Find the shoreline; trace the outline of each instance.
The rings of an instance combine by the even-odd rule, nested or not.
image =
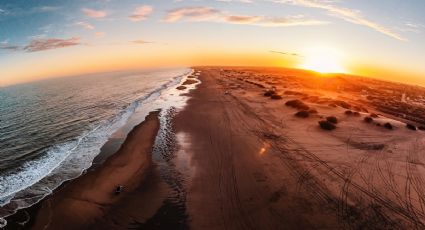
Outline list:
[[[87,129],[88,135],[84,132],[77,135],[78,141],[70,140],[56,145],[52,139],[52,145],[47,148],[47,152],[66,152],[66,157],[62,158],[53,158],[59,163],[47,171],[37,172],[35,178],[40,178],[27,183],[27,180],[20,183],[14,183],[1,189],[4,191],[17,191],[15,187],[26,184],[26,188],[14,193],[14,197],[3,206],[1,207],[0,228],[12,216],[17,214],[21,210],[29,209],[49,196],[52,192],[57,190],[69,182],[94,169],[96,165],[102,164],[104,160],[117,151],[120,146],[124,141],[128,133],[146,117],[148,112],[163,109],[155,101],[165,92],[177,85],[191,73],[192,69],[188,68],[179,68],[178,71],[171,72],[170,76],[162,74],[159,79],[154,79],[150,76],[146,77],[153,81],[159,87],[139,87],[144,93],[137,93],[128,104],[122,106],[120,111],[110,119],[101,121],[101,125]],[[22,218],[18,218],[20,222],[26,222],[27,213],[23,212]],[[73,149],[64,148],[69,144],[73,145]],[[33,178],[24,174],[24,179]],[[31,171],[38,170],[35,163],[34,167]],[[80,156],[72,153],[81,153],[85,153]],[[49,167],[42,167],[43,170]]]
[[[157,96],[152,99],[148,99],[148,103],[137,109],[124,126],[115,132],[101,148],[100,152],[93,160],[92,165],[88,168],[78,177],[64,182],[50,194],[37,203],[29,207],[18,210],[16,213],[5,218],[8,222],[6,229],[32,229],[37,227],[36,223],[40,219],[39,214],[47,210],[42,206],[54,197],[60,197],[63,192],[70,190],[69,186],[75,186],[76,183],[88,174],[95,173],[105,167],[104,165],[112,158],[114,158],[129,139],[132,133],[146,122],[148,118],[148,111],[152,111],[149,115],[151,117],[153,112],[157,120],[161,120],[160,123],[164,123],[163,119],[168,120],[168,114],[161,115],[161,110],[168,111],[172,107],[179,109],[184,108],[187,98],[186,93],[195,88],[195,84],[188,85],[187,89],[183,90],[175,88],[180,85],[194,73],[192,68],[192,71],[181,78],[178,82],[170,83],[169,87],[159,97]],[[165,182],[162,174],[158,168],[157,162],[153,163],[150,158],[150,166],[146,171],[145,180],[136,188],[136,192],[141,198],[134,198],[132,199],[150,201],[149,205],[143,204],[144,214],[139,215],[140,219],[136,222],[138,226],[154,217],[154,216],[159,209],[163,208],[165,202],[167,202],[167,196],[170,192],[170,186]],[[157,129],[154,136],[158,138],[159,132]],[[153,149],[148,155],[152,159]],[[151,146],[156,146],[155,139]],[[105,221],[102,225],[108,225]],[[127,203],[130,203],[127,198]]]
[[[153,175],[151,153],[159,127],[159,111],[154,111],[149,114],[143,122],[133,128],[117,152],[111,155],[101,164],[94,164],[84,174],[77,178],[62,185],[50,195],[34,206],[22,210],[6,219],[19,219],[19,215],[27,215],[23,213],[26,213],[31,217],[25,226],[9,223],[5,229],[59,229],[76,229],[87,228],[93,223],[92,221],[102,217],[119,206],[121,201],[131,196],[135,193],[147,195],[151,192],[141,188],[144,183],[149,183],[155,185],[159,190],[162,185],[154,179],[158,177]],[[124,191],[118,195],[113,194],[117,185],[124,185]]]
[[[151,153],[159,127],[158,111],[150,113],[146,118],[145,121],[138,125],[131,131],[118,151],[112,155],[102,164],[95,169],[88,172],[70,183],[46,200],[43,201],[40,209],[36,216],[33,229],[79,229],[88,227],[103,216],[110,212],[114,212],[114,206],[119,205],[120,201],[129,196],[140,187],[151,170],[152,164]],[[114,191],[118,185],[124,186],[123,194],[115,195]]]

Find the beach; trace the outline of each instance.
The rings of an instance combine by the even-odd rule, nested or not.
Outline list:
[[[214,67],[195,67],[194,72],[183,85],[197,85],[184,93],[179,85],[173,94],[190,98],[184,107],[163,113],[153,112],[130,132],[118,151],[80,177],[66,184],[40,203],[39,208],[33,212],[30,229],[125,229],[129,228],[152,229],[353,229],[364,228],[381,229],[422,228],[425,222],[422,180],[425,172],[421,162],[425,161],[421,146],[425,140],[425,132],[406,128],[405,120],[378,111],[367,102],[332,87],[332,83],[342,79],[328,78],[311,79],[312,74],[306,71],[270,68]],[[167,141],[167,148],[159,151],[156,147],[158,138]],[[334,128],[328,131],[318,124],[324,120]],[[125,187],[119,195],[113,193],[119,184]]]
[[[158,112],[150,114],[143,123],[136,127],[129,135],[118,152],[106,160],[101,166],[68,184],[46,200],[41,207],[35,221],[34,229],[78,229],[84,226],[87,227],[96,223],[98,224],[100,219],[112,212],[116,211],[114,207],[120,207],[123,201],[140,192],[140,187],[148,174],[152,165],[150,153],[159,127]],[[118,185],[123,185],[123,194],[115,194],[115,190]],[[131,214],[131,207],[126,207],[127,215]],[[146,205],[144,211],[150,208]]]

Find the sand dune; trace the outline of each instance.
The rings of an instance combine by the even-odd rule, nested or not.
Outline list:
[[[370,123],[363,122],[363,117],[370,115],[357,105],[360,116],[346,116],[345,111],[356,103],[329,98],[327,102],[334,102],[334,107],[316,100],[301,100],[307,94],[324,94],[324,92],[285,93],[282,100],[270,100],[263,96],[264,89],[260,84],[267,85],[266,80],[261,76],[239,72],[229,74],[216,68],[203,68],[200,78],[203,83],[193,93],[188,108],[176,117],[177,132],[188,133],[191,139],[191,147],[186,150],[192,154],[191,163],[196,170],[188,187],[188,211],[193,229],[301,229],[324,228],[361,228],[368,227],[376,229],[424,227],[424,190],[422,181],[425,175],[423,151],[424,133],[406,129],[405,123],[381,116]],[[294,116],[297,109],[283,105],[287,101],[297,99],[318,111],[317,116],[301,119]],[[319,129],[318,121],[334,115],[338,121],[336,130],[328,132]],[[283,91],[282,85],[292,83],[288,81],[282,84],[277,83],[273,85],[277,90]],[[377,125],[389,122],[393,127],[393,131]],[[269,74],[262,69],[258,74]],[[279,82],[279,78],[275,77],[274,82]],[[305,91],[301,86],[298,91]]]

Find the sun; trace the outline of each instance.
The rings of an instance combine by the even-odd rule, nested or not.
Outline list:
[[[304,60],[300,66],[300,67],[304,69],[311,70],[321,73],[345,73],[346,71],[341,62],[341,55],[333,49],[321,47],[319,48],[315,48],[306,53]]]

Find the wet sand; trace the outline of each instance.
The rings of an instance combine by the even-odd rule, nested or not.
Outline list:
[[[129,134],[119,151],[110,157],[100,166],[66,185],[43,202],[37,214],[33,229],[87,229],[92,227],[107,229],[120,227],[124,228],[132,222],[138,221],[143,222],[156,211],[155,206],[161,205],[160,194],[151,193],[159,190],[154,188],[162,185],[154,180],[159,176],[151,173],[152,166],[151,152],[159,126],[158,112],[151,112],[143,123],[135,127]],[[114,192],[117,185],[124,185],[124,191],[117,196]],[[149,199],[149,203],[144,202]],[[149,176],[149,180],[145,179]]]

